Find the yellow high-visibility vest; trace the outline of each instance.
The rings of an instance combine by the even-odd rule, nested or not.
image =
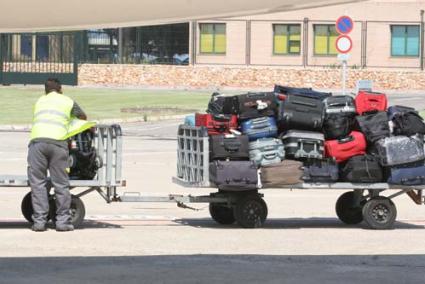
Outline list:
[[[40,97],[36,103],[34,109],[33,123],[31,133],[31,140],[38,138],[48,138],[56,140],[66,140],[71,119],[71,113],[74,102],[68,97],[56,92],[52,92],[47,95]]]

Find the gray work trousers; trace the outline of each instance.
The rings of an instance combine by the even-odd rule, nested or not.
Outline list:
[[[56,201],[56,225],[70,224],[71,220],[70,208],[71,202],[71,195],[69,189],[69,178],[66,170],[68,167],[68,158],[69,154],[67,149],[54,144],[42,142],[35,142],[30,144],[28,155],[28,176],[32,194],[32,203],[34,212],[32,218],[34,223],[43,224],[47,223],[47,218],[49,211],[49,204],[46,178],[48,169],[50,175],[52,184],[54,188]]]

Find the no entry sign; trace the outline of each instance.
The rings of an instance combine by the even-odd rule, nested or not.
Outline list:
[[[342,35],[338,37],[336,41],[336,48],[338,52],[344,54],[350,52],[353,46],[352,41],[350,37],[345,35]]]
[[[353,30],[354,24],[353,20],[348,16],[342,16],[338,18],[336,22],[336,28],[339,34],[348,34]]]

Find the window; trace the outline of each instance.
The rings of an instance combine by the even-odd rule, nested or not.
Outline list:
[[[226,54],[226,24],[220,24],[200,24],[200,52],[208,54]]]
[[[32,35],[28,35],[24,34],[20,36],[22,37],[21,38],[20,53],[22,58],[32,59],[32,50],[33,49],[32,44]]]
[[[301,26],[298,24],[289,25],[285,24],[273,24],[273,31],[274,35],[273,40],[273,53],[277,55],[296,54],[300,54],[301,46]]]
[[[391,56],[412,56],[419,57],[419,40],[420,34],[418,25],[391,25]]]
[[[335,55],[338,53],[335,46],[338,35],[336,30],[335,25],[314,25],[314,55]]]
[[[37,35],[36,38],[36,59],[39,61],[47,61],[49,58],[49,36],[47,35]]]

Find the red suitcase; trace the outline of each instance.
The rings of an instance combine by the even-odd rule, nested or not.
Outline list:
[[[345,161],[349,159],[354,156],[360,155],[364,155],[366,152],[366,148],[367,146],[365,136],[360,132],[354,131],[347,137],[342,139],[336,140],[331,140],[325,141],[325,148],[326,156],[329,157],[335,158],[338,163]]]
[[[208,128],[208,135],[216,135],[230,133],[230,129],[238,129],[237,116],[235,115],[221,115],[205,114],[195,113],[195,126],[204,126]]]
[[[355,101],[356,109],[358,114],[361,115],[366,112],[375,111],[386,111],[387,109],[387,105],[388,103],[386,95],[382,93],[371,92],[367,91],[359,91],[358,95],[355,97]]]

